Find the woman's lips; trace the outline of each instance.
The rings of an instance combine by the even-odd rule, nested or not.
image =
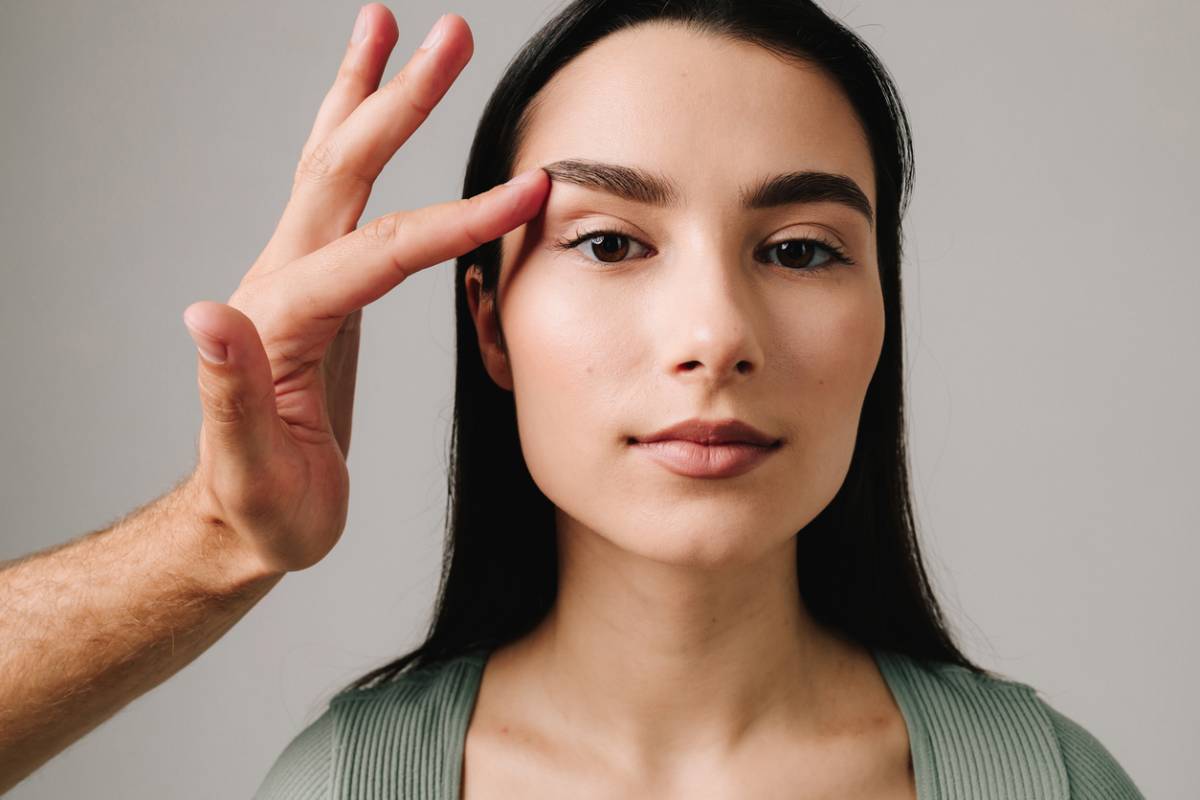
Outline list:
[[[703,444],[683,439],[669,439],[653,442],[633,442],[631,446],[645,454],[673,472],[687,477],[704,478],[722,478],[733,477],[748,472],[766,459],[778,449],[780,445],[762,446],[743,443]]]

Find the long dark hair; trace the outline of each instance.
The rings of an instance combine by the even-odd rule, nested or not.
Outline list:
[[[824,67],[845,91],[869,139],[875,174],[877,251],[885,313],[885,334],[880,359],[864,398],[853,457],[837,496],[798,534],[796,554],[801,597],[812,617],[866,647],[890,650],[921,659],[951,663],[988,675],[960,652],[946,626],[920,557],[910,497],[904,417],[900,264],[902,245],[901,221],[911,193],[913,158],[909,126],[896,89],[885,69],[862,39],[807,0],[574,0],[537,32],[511,61],[484,109],[470,152],[462,194],[467,198],[508,180],[524,135],[530,101],[560,68],[607,34],[650,20],[672,21],[693,30],[757,44],[781,55]],[[530,632],[551,608],[557,593],[557,549],[553,505],[529,475],[520,447],[513,394],[495,385],[484,369],[464,285],[465,271],[474,263],[481,269],[484,291],[495,292],[501,262],[499,238],[456,259],[456,391],[448,475],[447,526],[441,580],[433,618],[424,642],[411,652],[359,678],[343,691],[380,685],[409,670],[429,667],[472,651],[490,650]]]

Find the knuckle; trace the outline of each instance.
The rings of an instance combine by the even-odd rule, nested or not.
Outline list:
[[[398,95],[400,100],[421,118],[425,118],[431,113],[434,103],[428,101],[424,96],[428,87],[422,85],[420,81],[414,80],[407,68],[398,72],[394,78],[385,85],[386,93],[391,96]]]
[[[484,208],[489,200],[486,193],[463,199],[463,214],[459,216],[461,220],[460,227],[473,247],[478,248],[489,240],[477,231],[478,225],[477,221],[480,215],[479,209]]]
[[[238,393],[212,386],[210,382],[202,379],[199,383],[199,391],[206,419],[221,425],[234,425],[244,420],[247,415],[247,400]]]
[[[370,76],[365,61],[351,58],[341,64],[336,75],[334,85],[338,89],[345,88],[357,91],[361,91],[369,87]]]
[[[307,183],[314,184],[325,184],[345,181],[362,186],[369,190],[373,183],[373,178],[355,171],[340,147],[328,140],[324,140],[302,155],[298,164],[292,185],[297,186]]]
[[[413,92],[405,92],[405,98],[406,102],[410,108],[414,112],[422,119],[426,118],[431,114],[434,104],[420,99]]]
[[[297,183],[305,181],[320,182],[337,173],[339,168],[337,151],[329,141],[322,141],[303,154],[297,167],[295,178]]]
[[[381,245],[389,245],[398,241],[402,235],[405,223],[406,215],[401,213],[393,213],[376,218],[362,228],[362,235],[370,242]]]

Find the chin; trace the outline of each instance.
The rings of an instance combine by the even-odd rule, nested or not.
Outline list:
[[[705,570],[715,570],[752,564],[791,544],[799,527],[781,527],[779,517],[767,518],[761,510],[772,506],[743,504],[740,509],[728,501],[689,508],[678,505],[668,512],[658,507],[653,513],[637,514],[636,504],[627,504],[621,517],[598,520],[591,529],[614,547],[659,563]]]

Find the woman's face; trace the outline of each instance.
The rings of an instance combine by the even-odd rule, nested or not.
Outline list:
[[[629,198],[603,190],[579,167],[560,169],[576,179],[555,179],[540,215],[503,237],[498,305],[502,339],[497,335],[490,296],[479,297],[477,272],[468,272],[468,293],[488,374],[515,395],[520,440],[531,476],[558,509],[559,531],[593,533],[622,548],[662,562],[706,566],[751,561],[786,543],[832,500],[848,471],[864,396],[882,350],[884,315],[872,222],[875,205],[873,167],[865,135],[838,85],[813,67],[789,62],[757,46],[658,24],[613,33],[567,65],[539,94],[513,173],[565,160],[599,162],[641,170],[671,185],[671,203],[636,192]],[[681,475],[653,458],[649,448],[629,442],[686,419],[741,419],[784,442],[749,471],[725,478]],[[836,198],[798,201],[796,192],[773,192],[772,202],[743,205],[743,195],[774,176],[806,170],[846,177],[862,191],[867,210]],[[597,231],[575,246],[557,246]],[[855,263],[839,262],[838,249]]]

